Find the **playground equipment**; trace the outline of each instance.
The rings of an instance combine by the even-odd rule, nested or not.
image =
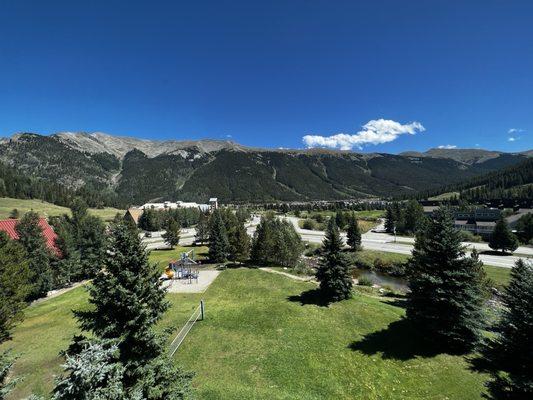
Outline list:
[[[194,280],[198,283],[199,270],[192,267],[198,263],[194,259],[194,250],[190,250],[189,252],[185,252],[181,253],[179,261],[171,261],[165,270],[165,274],[168,279],[173,280],[177,279],[182,280],[188,280],[188,283],[190,283]]]

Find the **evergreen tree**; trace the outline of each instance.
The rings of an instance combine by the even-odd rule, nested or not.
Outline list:
[[[351,293],[353,282],[349,270],[349,265],[342,252],[343,243],[337,226],[334,219],[330,219],[325,234],[325,238],[322,245],[322,255],[319,266],[316,273],[316,278],[320,285],[320,289],[326,299],[333,301],[340,301],[351,297]]]
[[[18,219],[20,217],[20,213],[18,209],[16,208],[15,208],[10,212],[9,217],[11,219]]]
[[[204,243],[208,241],[209,237],[209,218],[207,214],[206,213],[202,213],[199,218],[198,222],[196,226],[196,232],[195,241],[199,243]]]
[[[180,240],[180,236],[181,232],[179,223],[175,220],[171,219],[168,224],[166,231],[162,236],[165,241],[169,246],[173,247],[178,245]]]
[[[417,234],[413,255],[409,267],[410,271],[409,282],[410,291],[408,295],[407,310],[407,318],[412,321],[438,345],[456,351],[470,350],[479,342],[484,324],[484,317],[482,309],[485,296],[485,276],[481,264],[474,252],[474,257],[464,258],[464,252],[459,233],[454,227],[452,215],[448,209],[442,208],[435,212],[434,219],[428,222]]]
[[[385,229],[387,233],[394,233],[396,223],[394,213],[391,206],[389,206],[386,211],[385,224]]]
[[[503,314],[496,327],[497,336],[484,345],[481,351],[482,360],[478,360],[483,366],[485,370],[491,373],[492,379],[487,383],[492,399],[533,399],[533,346],[532,342],[533,334],[533,265],[519,259],[512,271],[510,283],[506,288],[502,298],[504,306],[502,310]]]
[[[343,230],[345,227],[347,223],[346,217],[345,213],[340,210],[338,210],[335,215],[335,220],[337,227],[341,230]]]
[[[122,382],[124,378],[124,368],[119,359],[118,346],[111,340],[102,340],[94,339],[82,344],[82,350],[77,354],[67,354],[65,363],[63,367],[68,374],[59,378],[55,388],[52,400],[126,400],[126,394]]]
[[[50,266],[50,260],[52,256],[47,247],[42,229],[39,224],[39,215],[31,211],[25,214],[19,221],[15,227],[15,229],[19,237],[19,242],[24,248],[28,257],[31,280],[34,283],[31,291],[29,294],[29,299],[35,299],[46,295],[48,291],[52,289],[52,276]]]
[[[160,212],[154,209],[149,208],[144,210],[144,211],[140,217],[138,223],[140,228],[146,231],[150,231],[152,232],[161,230],[161,217]]]
[[[533,239],[533,213],[528,213],[520,218],[517,223],[516,228],[517,229],[519,238],[522,243],[526,244],[530,243]]]
[[[518,245],[518,241],[515,235],[511,231],[508,226],[504,218],[500,218],[497,222],[491,235],[489,242],[489,247],[495,250],[501,250],[502,253],[508,250],[512,252],[517,249]]]
[[[182,399],[187,391],[188,378],[167,359],[163,340],[155,334],[153,325],[159,321],[169,305],[165,298],[165,290],[160,286],[159,272],[148,263],[147,255],[138,235],[134,234],[124,223],[112,225],[109,243],[102,263],[104,267],[97,275],[89,288],[89,302],[92,307],[88,310],[76,311],[75,315],[82,329],[90,333],[94,338],[115,340],[118,350],[118,360],[124,368],[122,385],[130,399],[134,395],[144,399]],[[71,349],[78,347],[79,340],[76,340]]]
[[[23,310],[26,306],[25,300],[31,290],[30,277],[30,273],[28,267],[27,256],[22,245],[10,239],[5,232],[0,232],[0,344],[10,339],[11,330],[15,324],[21,321],[23,317]],[[8,351],[0,352],[0,400],[4,399],[16,384],[19,379],[12,379],[7,383],[8,377],[13,364],[13,360]]]
[[[361,234],[356,216],[353,212],[349,220],[347,231],[347,243],[353,251],[357,251],[361,246]]]
[[[0,234],[0,344],[10,338],[10,331],[15,324],[21,321],[23,315],[22,312],[26,305],[26,299],[31,290],[30,275],[27,258],[27,254],[21,244],[10,239],[5,232],[1,231]]]
[[[211,262],[218,263],[225,262],[227,258],[229,250],[229,245],[226,228],[220,210],[216,209],[211,216],[209,240],[209,258]]]
[[[405,233],[409,233],[410,234],[415,233],[421,222],[424,217],[423,209],[421,205],[415,200],[411,200],[406,203],[404,218],[404,224],[403,228]]]
[[[295,266],[303,251],[304,247],[300,237],[290,222],[278,219],[273,213],[269,212],[261,218],[260,222],[256,229],[252,242],[251,259],[255,262],[261,264],[267,264],[271,263],[283,266],[290,267]]]
[[[229,259],[234,262],[242,262],[246,261],[249,257],[250,253],[250,239],[243,221],[235,217],[232,226],[228,230],[229,252]]]

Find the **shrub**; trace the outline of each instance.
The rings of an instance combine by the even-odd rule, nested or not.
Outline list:
[[[302,229],[312,230],[316,230],[317,228],[317,224],[314,220],[310,219],[305,219],[302,224]]]
[[[371,287],[373,284],[371,280],[367,277],[363,276],[358,279],[358,285],[363,286],[367,286]]]

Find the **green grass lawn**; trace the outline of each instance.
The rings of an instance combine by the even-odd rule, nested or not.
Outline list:
[[[422,347],[416,333],[401,320],[405,310],[388,300],[357,293],[353,299],[325,307],[307,303],[305,293],[317,286],[258,270],[242,268],[225,270],[204,294],[168,294],[172,306],[157,329],[175,328],[176,332],[189,316],[202,296],[206,303],[206,320],[196,324],[175,356],[176,362],[196,374],[193,382],[198,399],[480,399],[485,377],[469,371],[464,357],[433,353],[430,349]],[[52,387],[54,375],[61,371],[58,353],[67,346],[73,334],[78,332],[70,310],[86,307],[87,294],[83,288],[77,288],[63,295],[32,306],[26,312],[26,320],[14,329],[14,340],[5,344],[1,348],[11,347],[20,356],[13,371],[17,376],[24,375],[25,379],[11,395],[10,399],[22,398],[32,392],[44,394]]]
[[[149,261],[163,268],[167,266],[170,261],[180,260],[181,253],[191,251],[189,250],[194,250],[195,260],[203,260],[207,259],[208,253],[208,246],[177,246],[172,249],[166,250],[154,250],[150,251],[149,256]]]
[[[299,295],[317,286],[261,271],[240,269],[225,271],[205,294],[206,308],[206,320],[196,324],[175,357],[178,363],[196,372],[194,383],[200,399],[463,399],[480,399],[484,377],[469,371],[465,358],[443,354],[432,354],[430,350],[419,347],[420,340],[415,333],[399,321],[404,313],[403,309],[388,303],[384,300],[364,295],[356,295],[353,299],[325,307],[309,304],[301,305]]]
[[[33,199],[31,200],[25,200],[9,198],[0,198],[0,219],[7,219],[13,209],[17,209],[21,215],[26,212],[32,210],[43,216],[58,216],[66,213],[70,213],[69,209],[65,207],[59,206],[40,200]],[[102,209],[88,209],[91,214],[96,215],[105,220],[108,221],[112,220],[116,213],[124,214],[124,211],[115,208],[107,207]]]
[[[488,278],[492,280],[499,289],[509,283],[511,273],[511,269],[487,265],[483,265]]]

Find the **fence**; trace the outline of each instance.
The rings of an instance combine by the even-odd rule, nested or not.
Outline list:
[[[202,299],[199,305],[194,311],[191,316],[179,332],[171,343],[169,351],[171,357],[173,356],[197,320],[204,320],[204,304]]]

